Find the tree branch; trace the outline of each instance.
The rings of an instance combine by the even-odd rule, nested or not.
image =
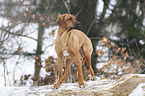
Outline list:
[[[36,41],[38,41],[38,40],[32,37],[26,35],[18,34],[11,32],[7,30],[0,27],[0,30],[5,31],[5,32],[10,34],[13,35],[26,37],[32,39]]]
[[[79,11],[75,16],[76,17],[79,15],[83,8],[83,5]]]
[[[67,9],[68,13],[71,14],[69,9],[68,6],[64,0],[62,0],[64,4]]]
[[[97,18],[95,17],[93,21],[89,27],[87,32],[87,36],[89,34],[90,30],[95,22]]]

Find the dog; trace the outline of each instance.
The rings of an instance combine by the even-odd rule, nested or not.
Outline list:
[[[79,82],[79,87],[85,87],[84,81],[83,79],[82,66],[86,60],[91,74],[91,80],[95,80],[96,78],[94,74],[94,70],[92,69],[91,62],[91,55],[93,51],[93,49],[91,41],[82,31],[77,30],[80,26],[80,22],[78,22],[74,16],[70,14],[62,14],[64,15],[59,15],[56,21],[56,23],[58,26],[57,34],[55,40],[55,50],[57,54],[58,70],[58,79],[56,83],[55,83],[53,87],[57,89],[60,85],[62,83],[67,79],[69,75],[69,71],[70,65],[74,62],[77,66],[77,79]],[[63,57],[65,57],[65,71],[64,76],[62,76],[63,62]]]

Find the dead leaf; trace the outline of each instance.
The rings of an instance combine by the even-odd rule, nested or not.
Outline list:
[[[33,18],[31,19],[35,19],[36,17],[34,13],[31,17]]]
[[[115,53],[118,53],[119,52],[121,48],[117,48],[115,51]]]
[[[29,15],[31,15],[32,11],[29,11]]]
[[[126,49],[126,48],[127,47],[122,48],[121,52],[122,51],[123,53]]]
[[[27,16],[27,14],[25,12],[23,13],[26,18]]]
[[[130,62],[127,62],[127,66],[132,66]]]
[[[113,57],[113,60],[117,59],[117,56],[115,54]]]
[[[44,21],[44,18],[41,16],[39,19],[42,21]]]
[[[128,58],[125,56],[124,59],[125,60]]]
[[[128,52],[126,52],[125,55],[126,56],[128,57]]]

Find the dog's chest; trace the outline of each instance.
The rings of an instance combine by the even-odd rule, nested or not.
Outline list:
[[[69,34],[70,33],[64,32],[61,37],[61,43],[64,49],[63,52],[63,56],[66,56],[64,57],[69,56],[69,54],[67,50],[66,50],[68,45],[67,42],[68,44]]]
[[[69,32],[65,31],[62,35],[60,41],[61,39],[61,42],[62,46],[66,47],[68,45],[68,41],[70,38],[70,36],[71,32]]]

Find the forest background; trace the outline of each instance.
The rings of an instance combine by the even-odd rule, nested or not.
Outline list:
[[[59,14],[66,14],[66,13],[74,15],[81,24],[80,30],[81,30],[91,39],[94,49],[92,57],[92,66],[97,76],[102,76],[106,78],[111,78],[115,79],[118,78],[124,74],[131,73],[138,73],[142,74],[145,73],[145,9],[145,0],[0,0],[0,21],[1,19],[0,28],[0,77],[2,80],[1,86],[19,86],[23,85],[27,86],[40,85],[46,85],[54,83],[57,78],[57,68],[56,55],[54,49],[54,40],[57,28],[57,26],[55,22]],[[70,78],[65,82],[76,82],[76,67],[74,63],[71,67]],[[89,79],[89,74],[87,65],[85,65],[82,69],[85,74],[84,75],[85,80]]]

